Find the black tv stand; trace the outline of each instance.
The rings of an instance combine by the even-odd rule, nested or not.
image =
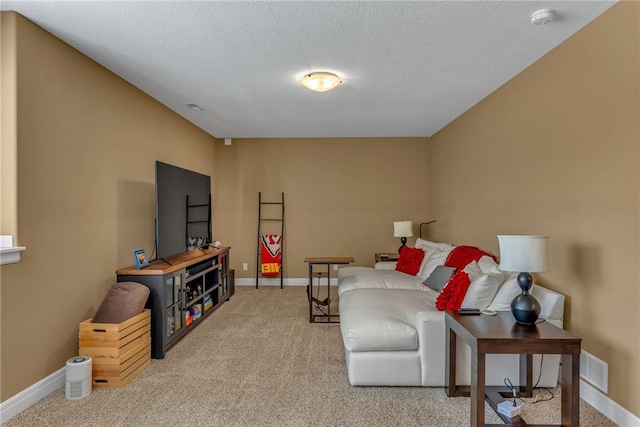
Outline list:
[[[199,253],[194,250],[190,253],[184,252],[168,257],[171,261],[168,266],[162,262],[168,262],[164,258],[154,261],[144,270],[139,270],[134,266],[116,270],[117,282],[135,282],[142,283],[150,289],[150,296],[146,307],[151,309],[151,357],[158,359],[164,358],[166,350],[176,343],[234,294],[234,271],[229,269],[229,247],[222,247],[216,250],[212,248]]]

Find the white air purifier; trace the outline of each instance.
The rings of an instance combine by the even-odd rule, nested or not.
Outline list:
[[[66,398],[72,400],[84,398],[90,394],[92,389],[92,359],[88,356],[77,356],[68,360],[66,364],[66,373],[65,394]]]

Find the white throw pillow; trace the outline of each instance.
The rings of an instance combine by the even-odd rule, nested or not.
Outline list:
[[[500,273],[491,273],[487,274],[481,274],[472,280],[463,300],[461,307],[466,308],[473,308],[484,309],[488,307],[491,303],[502,284],[504,280],[504,275]]]
[[[499,265],[494,261],[492,257],[485,255],[478,260],[478,264],[480,268],[484,274],[488,274],[492,273],[497,274],[502,274],[502,272],[499,268]]]
[[[428,248],[437,248],[445,250],[451,249],[454,247],[453,246],[447,243],[439,243],[428,241],[417,237],[414,247],[419,247],[423,249]]]
[[[421,248],[424,252],[425,253],[422,261],[420,269],[417,275],[420,278],[424,281],[430,275],[425,275],[425,266],[429,257],[437,251],[439,251],[440,250],[434,247],[430,247],[423,245],[419,246],[414,246],[417,248]]]
[[[510,310],[510,304],[515,297],[521,293],[521,290],[517,283],[517,277],[519,273],[506,273],[507,275],[506,279],[496,294],[493,300],[487,309],[501,311]],[[534,284],[530,291],[533,290]]]
[[[427,241],[420,238],[417,238],[415,242],[414,247],[419,247],[423,249],[430,247],[432,242]]]
[[[422,248],[425,252],[425,256],[418,274],[422,281],[426,280],[427,276],[428,278],[438,265],[444,265],[445,262],[449,254],[454,248],[452,245],[447,245],[443,247],[430,247],[426,248],[423,246]]]
[[[471,262],[467,264],[463,270],[463,272],[467,273],[470,282],[472,282],[478,277],[482,275],[483,273],[477,261],[471,261]]]

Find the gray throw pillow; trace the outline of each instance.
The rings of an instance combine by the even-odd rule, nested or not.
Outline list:
[[[456,267],[450,267],[439,265],[434,270],[431,274],[423,283],[425,285],[440,293],[456,271]]]

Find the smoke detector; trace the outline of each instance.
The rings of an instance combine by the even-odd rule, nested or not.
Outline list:
[[[554,19],[554,11],[550,9],[542,9],[535,12],[531,15],[531,23],[535,25],[542,25],[546,24],[550,22]]]

